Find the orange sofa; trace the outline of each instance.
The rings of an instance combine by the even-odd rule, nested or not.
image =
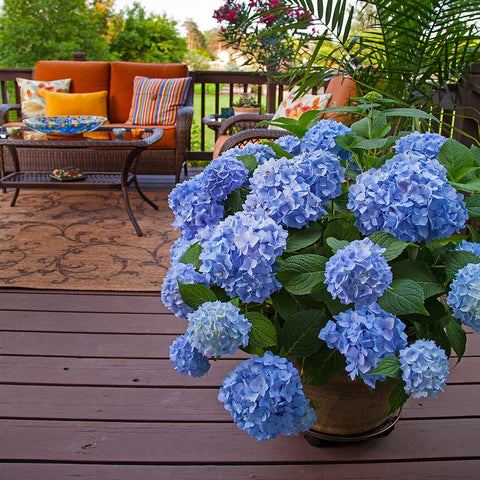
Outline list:
[[[133,93],[133,82],[136,75],[153,78],[170,78],[187,77],[189,74],[187,66],[183,64],[123,62],[81,61],[68,61],[46,60],[37,62],[32,79],[48,81],[71,78],[70,93],[108,92],[107,101],[108,121],[113,126],[124,126],[129,116]],[[175,125],[156,125],[164,130],[164,137],[141,156],[138,169],[138,174],[174,174],[177,182],[185,159],[186,151],[190,137],[190,131],[193,114],[193,82],[191,82],[185,105],[179,108]],[[86,171],[119,171],[125,154],[115,151],[89,150],[89,159],[84,159],[85,151],[79,161],[88,163],[83,165],[75,162],[75,151],[69,151],[67,163]],[[40,152],[35,149],[24,150],[18,149],[22,170],[43,170],[48,171],[64,163],[66,152],[61,150]],[[0,110],[0,124],[7,127],[8,111],[13,110],[21,111],[20,105],[1,105]],[[13,168],[7,153],[5,161],[5,171]]]

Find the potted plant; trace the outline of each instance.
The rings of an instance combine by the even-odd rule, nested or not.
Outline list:
[[[258,104],[257,99],[252,95],[247,93],[243,93],[236,102],[233,103],[234,114],[251,113],[260,113],[260,107]]]
[[[343,107],[357,118],[350,128],[333,120],[318,120],[316,111],[306,112],[299,120],[279,119],[272,123],[292,132],[271,144],[252,143],[229,151],[211,162],[201,174],[175,187],[168,197],[175,216],[174,226],[182,233],[171,249],[171,267],[162,286],[162,300],[175,314],[188,320],[187,332],[172,344],[169,355],[176,371],[198,377],[208,372],[210,361],[240,349],[252,355],[226,377],[218,395],[238,426],[261,441],[281,435],[295,435],[303,431],[323,439],[366,438],[392,428],[402,406],[409,397],[436,397],[443,389],[448,375],[450,354],[462,358],[466,344],[465,325],[475,333],[480,331],[480,251],[479,234],[471,222],[480,216],[480,151],[437,134],[414,131],[393,135],[389,119],[409,118],[412,125],[420,126],[423,120],[434,122],[434,117],[419,110],[391,108],[390,102],[373,93],[357,100],[357,107]]]

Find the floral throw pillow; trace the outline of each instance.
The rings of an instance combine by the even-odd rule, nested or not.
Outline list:
[[[29,79],[17,78],[16,80],[20,91],[21,105],[21,114],[23,119],[28,118],[36,118],[45,115],[45,92],[58,92],[69,93],[70,87],[71,79],[62,79],[50,81],[31,80]]]
[[[272,119],[273,120],[282,117],[297,119],[305,112],[311,110],[321,110],[326,108],[331,97],[331,94],[305,95],[295,100],[296,91],[292,91],[280,104]]]

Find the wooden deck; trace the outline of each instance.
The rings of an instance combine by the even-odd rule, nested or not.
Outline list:
[[[221,380],[239,360],[238,356],[216,362],[205,378],[195,379],[176,374],[168,359],[168,347],[174,338],[185,331],[185,323],[165,310],[158,295],[80,293],[10,290],[0,290],[0,480],[56,480],[70,478],[112,480],[200,480],[273,479],[277,480],[348,479],[480,479],[480,336],[470,335],[467,355],[460,365],[452,370],[446,392],[437,399],[410,401],[394,431],[387,437],[331,448],[313,448],[302,437],[277,439],[261,444],[238,429],[216,397]]]

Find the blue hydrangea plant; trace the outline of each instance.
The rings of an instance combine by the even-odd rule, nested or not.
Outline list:
[[[395,411],[410,397],[435,397],[444,389],[449,369],[449,357],[454,352],[459,360],[466,350],[466,329],[480,333],[480,238],[474,224],[480,215],[480,149],[468,148],[438,134],[417,130],[393,134],[396,115],[410,118],[414,127],[434,117],[414,109],[391,109],[387,101],[372,93],[359,99],[356,107],[346,107],[356,118],[351,125],[316,118],[319,112],[307,112],[299,120],[277,119],[276,124],[291,133],[270,144],[254,143],[228,151],[210,163],[201,174],[175,187],[168,198],[180,236],[172,247],[171,265],[161,294],[165,304],[189,323],[185,334],[175,341],[169,353],[174,367],[179,373],[200,376],[208,372],[210,360],[242,350],[252,356],[241,363],[225,378],[218,397],[239,427],[262,442],[280,435],[295,435],[312,427],[316,414],[303,390],[303,384],[322,385],[342,376],[371,388],[391,382],[390,410]]]

